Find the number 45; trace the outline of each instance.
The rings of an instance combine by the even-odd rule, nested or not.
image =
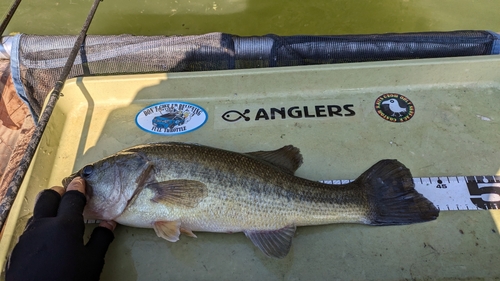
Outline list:
[[[436,188],[440,188],[445,189],[447,188],[447,185],[442,183],[442,182],[439,178],[438,181],[438,186],[437,184]]]

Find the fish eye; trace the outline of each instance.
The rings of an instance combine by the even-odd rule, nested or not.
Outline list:
[[[85,178],[89,177],[92,173],[94,169],[92,165],[89,165],[85,166],[82,170],[82,171],[81,175]]]

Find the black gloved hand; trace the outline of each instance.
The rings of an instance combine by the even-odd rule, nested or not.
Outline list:
[[[87,200],[84,194],[77,190],[70,190],[71,185],[82,185],[76,189],[85,191],[83,179],[76,178],[68,187],[68,191],[61,197],[62,190],[56,191],[56,188],[42,191],[35,205],[33,216],[28,222],[24,233],[20,236],[19,241],[13,250],[6,269],[6,280],[98,280],[104,264],[104,257],[109,245],[115,239],[112,230],[116,224],[112,222],[104,222],[99,226],[95,228],[88,243],[84,245],[83,237],[85,227],[82,213]]]

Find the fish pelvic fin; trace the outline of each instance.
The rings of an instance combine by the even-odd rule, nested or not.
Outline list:
[[[263,151],[249,152],[245,154],[255,158],[279,168],[285,172],[290,174],[294,174],[297,169],[302,165],[303,159],[299,149],[291,145],[288,145],[273,151]]]
[[[181,232],[180,227],[181,223],[178,221],[158,221],[153,223],[153,227],[158,237],[160,237],[166,240],[171,242],[175,242],[179,240],[180,232]]]
[[[279,258],[283,258],[287,255],[291,248],[292,240],[296,230],[296,226],[289,226],[284,228],[276,230],[264,231],[244,231],[245,234],[253,243],[256,246],[266,255],[270,257]]]
[[[183,179],[176,180],[172,180],[148,184],[146,187],[154,191],[155,195],[150,201],[157,203],[178,205],[193,208],[202,200],[206,197],[208,193],[206,185],[199,181]]]
[[[412,176],[409,169],[396,160],[381,160],[360,176],[355,182],[364,188],[370,202],[370,210],[369,217],[371,225],[399,225],[430,221],[435,219],[439,216],[439,211],[432,202],[416,191]]]
[[[197,237],[191,230],[187,228],[181,227],[180,230],[181,233],[185,235],[193,238],[197,238]]]

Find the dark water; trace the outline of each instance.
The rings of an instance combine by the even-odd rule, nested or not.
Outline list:
[[[282,35],[305,34],[361,34],[372,33],[455,30],[460,29],[483,29],[500,31],[500,20],[498,16],[500,1],[496,0],[473,1],[469,0],[369,0],[362,1],[344,0],[317,0],[311,1],[295,0],[131,0],[105,0],[100,5],[89,32],[91,34],[121,34],[152,35],[156,34],[171,35],[181,35],[200,34],[217,31],[241,35],[259,35],[271,33]],[[79,31],[93,0],[23,0],[7,31],[34,34],[75,34]],[[0,15],[5,14],[12,0],[0,0]]]

